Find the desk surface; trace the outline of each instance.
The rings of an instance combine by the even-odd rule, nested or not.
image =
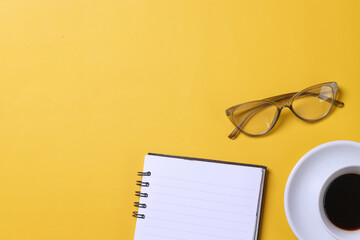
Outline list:
[[[149,152],[267,165],[269,171],[265,200],[261,235],[263,240],[284,239],[295,239],[286,221],[283,204],[283,196],[287,177],[298,160],[310,149],[325,142],[342,139],[359,141],[360,103],[359,97],[360,87],[360,6],[357,0],[343,1],[197,1],[192,0],[180,1],[157,0],[153,1],[76,1],[72,0],[54,1],[2,0],[0,4],[1,40],[0,79],[0,147],[0,239],[53,240],[133,239],[135,220],[131,216],[137,170],[142,168],[144,155]],[[329,117],[313,125],[299,120],[288,110],[282,112],[279,124],[269,136],[258,138],[252,138],[242,135],[234,141],[226,138],[233,128],[223,112],[227,107],[247,101],[299,90],[314,84],[328,81],[338,81],[345,107],[334,111]]]

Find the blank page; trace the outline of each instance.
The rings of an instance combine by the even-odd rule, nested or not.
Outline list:
[[[260,208],[264,173],[265,168],[206,161],[202,161],[152,155],[146,155],[143,172],[151,171],[151,176],[143,176],[142,181],[149,182],[149,186],[140,188],[142,193],[147,193],[148,197],[140,197],[139,202],[146,204],[146,208],[139,208],[138,212],[145,215],[145,219],[137,219],[135,236],[135,240],[222,240],[226,239],[235,240],[252,240],[257,238],[258,212]]]

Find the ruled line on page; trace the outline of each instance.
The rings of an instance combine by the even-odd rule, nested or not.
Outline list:
[[[250,225],[250,223],[248,222],[244,222],[232,220],[219,218],[215,218],[206,216],[202,216],[191,214],[180,212],[172,211],[168,211],[160,209],[152,208],[151,210],[153,211],[167,213],[172,214],[176,214],[185,216],[201,218],[214,220],[217,221],[225,222],[236,223],[246,225]]]
[[[181,238],[170,236],[158,235],[160,234],[147,233],[148,236],[151,236],[159,238],[159,237],[163,239],[167,239],[180,240],[189,240],[187,239]]]
[[[159,204],[174,205],[184,207],[192,208],[197,209],[206,210],[216,212],[220,212],[230,214],[236,215],[249,216],[250,218],[251,214],[241,213],[233,211],[219,210],[221,209],[206,208],[195,206],[194,206],[183,204],[176,203],[166,202],[156,200],[152,200],[152,202],[161,203]]]
[[[231,194],[215,192],[200,190],[188,188],[183,187],[173,186],[161,184],[154,184],[151,186],[158,186],[166,188],[177,189],[185,190],[189,191],[205,193],[217,195],[233,197],[237,198],[248,199],[252,199],[252,197],[246,196],[242,196]]]
[[[213,229],[218,229],[230,231],[245,233],[248,233],[248,231],[241,230],[229,228],[227,228],[216,226],[211,226],[202,224],[194,223],[187,222],[181,221],[170,219],[161,218],[155,217],[150,217],[150,219],[153,219],[162,221],[178,223],[190,225],[194,225],[198,226],[205,227]]]
[[[205,236],[214,237],[218,238],[222,240],[224,239],[224,236],[222,236],[210,234],[199,232],[189,231],[176,229],[163,227],[151,225],[147,225],[147,227],[151,227],[152,228],[168,230],[178,232],[183,232],[193,234],[201,235]],[[235,238],[226,236],[226,239],[240,240],[244,240],[245,239],[239,238]]]
[[[226,203],[221,201],[217,201],[205,199],[196,198],[190,197],[179,195],[163,193],[152,191],[151,194],[163,195],[164,196],[174,197],[178,199],[181,198],[186,199],[197,200],[207,202],[217,203],[225,205],[230,205],[244,207],[248,208],[252,207],[251,205],[247,205],[231,203]]]
[[[177,178],[161,176],[154,176],[156,175],[150,177],[155,178],[161,178],[174,180],[178,181],[189,182],[203,184],[214,186],[225,187],[234,189],[238,189],[248,191],[255,191],[254,189],[238,187],[239,186],[234,186],[224,185],[212,183],[197,181],[190,180],[186,179]]]

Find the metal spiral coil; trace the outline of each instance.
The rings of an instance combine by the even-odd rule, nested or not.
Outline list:
[[[138,211],[134,211],[132,216],[136,218],[143,219],[145,219],[145,215],[143,214],[139,214]]]
[[[145,208],[148,206],[146,204],[138,202],[134,202],[134,206],[140,208]]]
[[[136,191],[135,194],[135,196],[143,197],[147,198],[145,197],[148,197],[148,193],[143,193],[139,191]]]
[[[145,181],[136,181],[136,185],[138,186],[145,187],[149,187],[150,185],[150,183]],[[145,214],[140,214],[138,211],[134,211],[132,215],[133,217],[141,219],[145,219]],[[140,191],[135,191],[135,196],[139,197],[146,198],[149,196],[148,193],[144,193]],[[134,207],[139,208],[147,208],[147,206],[145,203],[135,202],[134,203]],[[149,171],[145,172],[137,172],[137,175],[140,176],[151,176],[151,172]]]
[[[138,172],[138,176],[151,176],[151,172],[149,171],[145,172]]]
[[[136,185],[144,187],[149,187],[150,185],[150,183],[149,182],[137,181]]]

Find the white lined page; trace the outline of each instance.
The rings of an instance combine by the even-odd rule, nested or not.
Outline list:
[[[151,176],[144,176],[143,181],[150,183],[149,187],[142,187],[141,192],[149,194],[147,198],[141,197],[139,201],[146,204],[147,208],[139,208],[139,214],[144,214],[146,219],[138,219],[136,225],[135,240],[201,240],[205,239],[212,240],[253,240],[255,236],[259,198],[264,169],[239,165],[200,161],[152,155],[146,155],[143,172],[151,171]]]

